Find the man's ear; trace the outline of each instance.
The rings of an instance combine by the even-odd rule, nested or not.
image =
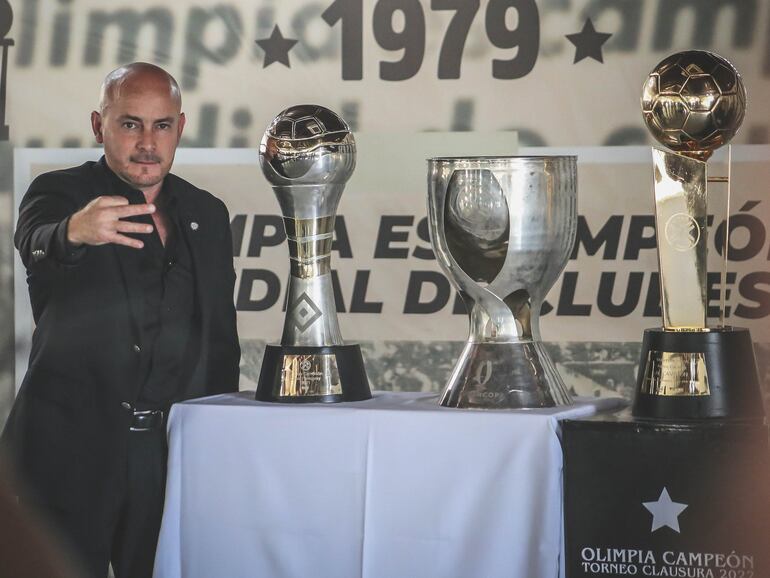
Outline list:
[[[100,113],[96,111],[92,111],[91,116],[91,122],[92,130],[96,140],[98,144],[103,144],[104,141],[102,131],[102,118]]]
[[[178,143],[181,138],[182,134],[186,121],[186,117],[184,113],[182,112],[179,117],[178,126],[178,133],[177,135]]]

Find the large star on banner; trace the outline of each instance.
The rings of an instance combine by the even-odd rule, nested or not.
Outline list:
[[[277,24],[268,38],[256,40],[256,44],[264,51],[263,69],[275,62],[279,62],[290,69],[289,52],[298,41],[294,39],[285,38],[282,34]]]
[[[573,64],[577,63],[582,60],[589,57],[603,64],[602,45],[613,35],[608,33],[601,33],[596,31],[591,19],[587,18],[582,29],[579,33],[569,34],[565,36],[576,48]]]
[[[653,516],[651,532],[654,532],[660,528],[667,526],[680,534],[680,530],[678,516],[689,506],[685,504],[672,501],[665,486],[656,502],[644,502],[643,505]]]

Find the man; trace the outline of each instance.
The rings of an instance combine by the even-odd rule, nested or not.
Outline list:
[[[183,399],[237,390],[240,354],[233,301],[234,275],[228,213],[222,201],[169,173],[185,123],[179,88],[173,77],[154,65],[136,62],[109,73],[102,86],[100,110],[92,113],[91,122],[96,141],[105,145],[101,160],[35,178],[21,203],[15,241],[26,269],[35,325],[28,371],[3,434],[29,487],[29,496],[48,516],[93,575],[105,577],[111,561],[117,578],[151,577],[163,501],[166,452],[164,419],[171,404]]]

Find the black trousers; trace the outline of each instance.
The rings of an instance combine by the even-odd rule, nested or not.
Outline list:
[[[82,533],[77,530],[84,524],[75,512],[58,512],[49,508],[43,508],[57,532],[83,567],[88,578],[107,578],[110,562],[116,578],[152,578],[155,553],[162,515],[165,489],[167,446],[165,426],[149,431],[130,431],[125,472],[125,483],[115,489],[114,507],[107,525],[99,535],[99,540],[83,543]]]

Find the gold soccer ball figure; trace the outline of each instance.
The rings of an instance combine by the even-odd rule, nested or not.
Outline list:
[[[706,161],[715,149],[727,143],[737,132],[744,118],[746,107],[746,91],[741,78],[734,66],[719,55],[705,51],[691,50],[674,54],[661,61],[649,75],[644,84],[641,102],[644,119],[649,130],[660,143],[673,151]]]

